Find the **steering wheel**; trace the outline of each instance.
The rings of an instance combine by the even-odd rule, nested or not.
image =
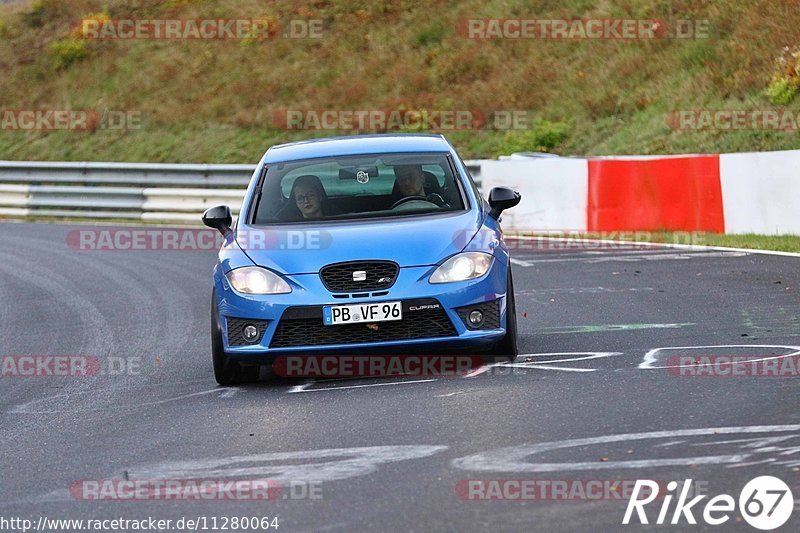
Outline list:
[[[427,197],[423,196],[415,195],[413,196],[409,196],[402,198],[394,203],[391,207],[392,210],[403,204],[410,201],[419,200],[428,202]]]
[[[436,193],[432,193],[426,196],[426,200],[437,205],[437,206],[441,208],[445,208],[449,209],[450,205],[446,202],[440,194]]]

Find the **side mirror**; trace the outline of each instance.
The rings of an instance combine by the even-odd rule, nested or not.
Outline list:
[[[227,205],[221,205],[209,209],[204,212],[202,219],[204,225],[216,229],[225,236],[230,231],[232,223],[232,217],[230,209]]]
[[[517,205],[521,201],[521,197],[520,193],[509,188],[505,187],[495,187],[490,192],[488,200],[491,210],[489,214],[490,217],[497,219],[504,210],[509,209]]]

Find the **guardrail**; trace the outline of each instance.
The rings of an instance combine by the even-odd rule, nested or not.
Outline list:
[[[29,217],[105,219],[155,221],[198,222],[203,211],[215,205],[228,204],[234,213],[238,213],[246,189],[256,165],[166,164],[132,163],[85,163],[0,161],[0,217],[24,218]],[[465,162],[480,188],[480,160]]]

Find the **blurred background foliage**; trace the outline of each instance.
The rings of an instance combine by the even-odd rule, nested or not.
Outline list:
[[[70,109],[133,110],[142,113],[141,129],[85,132],[0,131],[1,159],[197,162],[255,162],[269,145],[308,137],[355,133],[312,130],[288,131],[272,120],[276,109],[342,110],[397,109],[525,111],[529,118],[526,129],[506,130],[489,127],[463,131],[443,131],[467,158],[491,157],[516,151],[547,151],[566,155],[722,152],[800,148],[799,132],[763,131],[677,131],[668,127],[667,114],[677,109],[800,109],[800,7],[797,0],[471,0],[456,2],[439,0],[25,0],[0,3],[0,109]],[[710,38],[639,40],[477,40],[465,38],[456,31],[459,20],[491,18],[629,18],[710,20]],[[284,27],[293,19],[321,19],[323,38],[256,40],[128,40],[102,41],[85,39],[77,22],[84,18],[270,18]]]

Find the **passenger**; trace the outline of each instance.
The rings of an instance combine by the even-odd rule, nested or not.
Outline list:
[[[314,175],[303,175],[296,178],[292,186],[290,197],[294,202],[303,219],[313,219],[340,214],[340,212],[332,205],[322,184],[320,178]]]

